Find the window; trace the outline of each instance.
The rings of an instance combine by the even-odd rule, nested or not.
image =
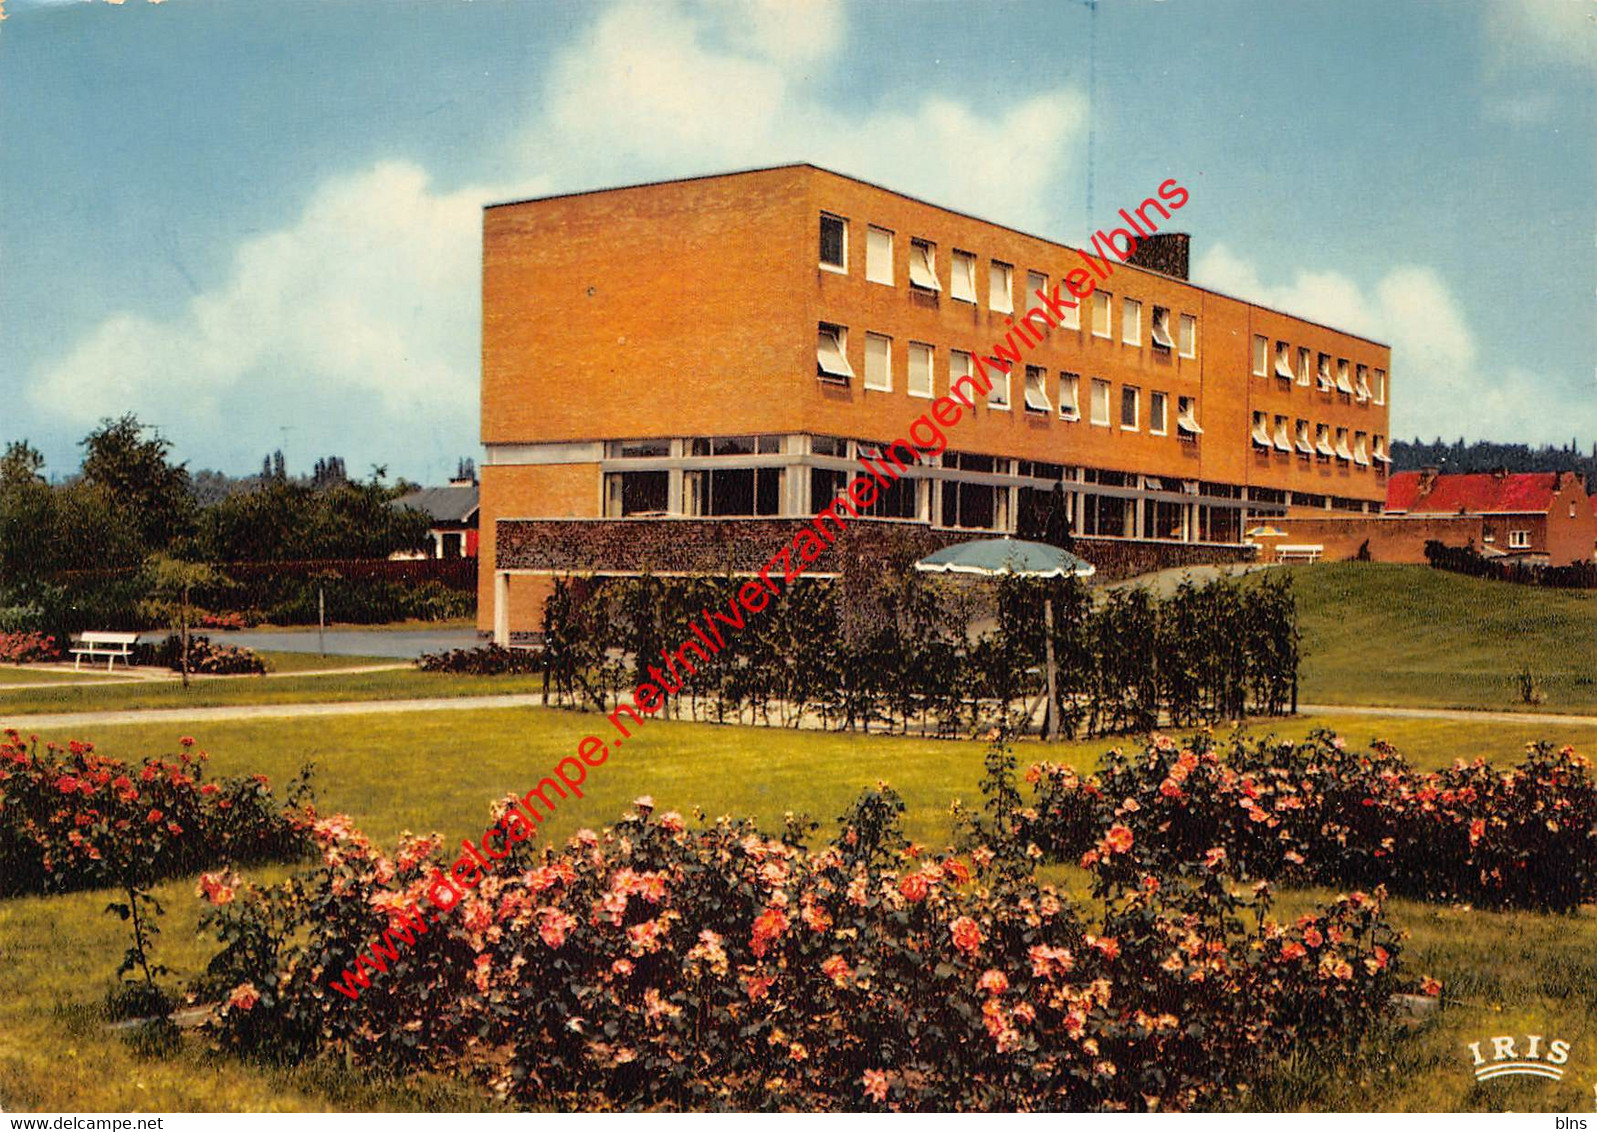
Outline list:
[[[1121,411],[1121,429],[1136,431],[1139,427],[1139,399],[1140,391],[1137,386],[1122,386]]]
[[[1180,356],[1188,358],[1195,357],[1196,349],[1197,320],[1195,316],[1182,314],[1179,319],[1179,350]]]
[[[967,401],[971,400],[978,386],[973,377],[973,356],[967,352],[959,350],[949,350],[949,395]],[[962,387],[958,383],[964,378],[973,378]]]
[[[867,248],[866,275],[867,281],[894,286],[893,259],[894,234],[887,230],[871,227],[868,231]]]
[[[976,257],[971,253],[954,250],[951,256],[951,273],[949,294],[953,299],[974,304],[976,300]]]
[[[820,323],[818,335],[818,376],[827,380],[846,382],[855,376],[846,358],[846,328],[835,324]]]
[[[1372,438],[1372,447],[1371,454],[1374,461],[1381,466],[1380,470],[1384,470],[1385,465],[1389,465],[1391,461],[1386,449],[1385,437],[1379,433]]]
[[[1010,265],[992,260],[990,272],[989,310],[1001,313],[1011,313],[1014,309],[1012,292],[1013,276],[1013,269]]]
[[[669,471],[649,471],[610,473],[605,475],[605,515],[612,518],[639,515],[662,515],[667,513],[669,496]]]
[[[1305,419],[1297,419],[1296,424],[1296,449],[1300,456],[1307,457],[1312,457],[1315,451],[1310,432],[1310,422]]]
[[[1268,339],[1262,336],[1255,335],[1252,339],[1252,373],[1256,376],[1264,376],[1267,372],[1268,350]]]
[[[1021,309],[1030,309],[1039,292],[1046,297],[1048,293],[1048,281],[1046,276],[1037,272],[1028,272],[1026,293],[1022,296]]]
[[[1528,549],[1531,544],[1529,530],[1519,529],[1521,530],[1509,530],[1509,547],[1515,549]]]
[[[1182,439],[1193,439],[1202,434],[1203,430],[1198,423],[1196,415],[1196,398],[1183,396],[1178,398],[1177,429]]]
[[[1165,392],[1150,392],[1150,401],[1149,432],[1153,435],[1166,435],[1168,431],[1168,397]]]
[[[1379,369],[1374,369],[1374,378],[1373,397],[1375,405],[1384,405],[1386,400],[1386,392],[1387,376],[1386,371]]]
[[[1075,421],[1080,419],[1079,404],[1079,375],[1061,372],[1059,383],[1059,414],[1062,419]]]
[[[907,389],[910,395],[929,398],[933,396],[933,348],[926,344],[911,342],[908,347],[908,366]]]
[[[1359,403],[1365,403],[1371,399],[1371,391],[1368,379],[1369,371],[1367,366],[1361,364],[1356,367],[1355,395]]]
[[[820,266],[827,269],[847,273],[847,222],[843,218],[823,213],[820,217],[819,244],[819,258]]]
[[[941,482],[941,513],[942,525],[948,527],[993,530],[1007,530],[1009,490],[985,484],[977,484],[950,480]]]
[[[1024,395],[1025,409],[1029,412],[1047,414],[1052,407],[1046,393],[1047,371],[1044,367],[1026,366]]]
[[[1265,449],[1270,449],[1272,444],[1269,432],[1269,422],[1268,415],[1261,411],[1254,411],[1252,415],[1252,427],[1250,433],[1251,440],[1255,446]]]
[[[1067,329],[1079,330],[1081,325],[1080,301],[1071,296],[1065,300],[1071,304],[1063,308],[1061,326]]]
[[[995,367],[990,373],[992,384],[988,394],[988,407],[994,409],[1009,410],[1011,406],[1010,399],[1011,378],[1013,370],[1006,373],[1000,373]]]
[[[1299,347],[1297,353],[1298,364],[1297,375],[1297,384],[1301,386],[1311,385],[1310,352],[1307,348]]]
[[[1350,377],[1348,360],[1344,358],[1338,358],[1337,363],[1335,386],[1338,392],[1349,395],[1354,392]]]
[[[671,441],[663,439],[612,441],[606,444],[606,459],[621,458],[625,459],[659,457],[668,457],[671,453]]]
[[[1122,340],[1124,344],[1141,345],[1141,315],[1142,305],[1140,301],[1128,299],[1123,299],[1122,312]]]
[[[1096,426],[1102,426],[1106,427],[1110,425],[1110,382],[1100,379],[1093,379],[1091,385],[1091,423]]]
[[[783,470],[779,468],[717,468],[692,470],[683,472],[684,512],[691,516],[765,516],[781,514]]]
[[[1331,442],[1331,435],[1329,426],[1319,423],[1316,427],[1316,443],[1315,448],[1318,458],[1323,461],[1328,460],[1336,454]]]
[[[1358,466],[1368,467],[1371,463],[1368,455],[1367,444],[1367,435],[1364,431],[1355,432],[1353,451],[1353,460]]]
[[[1287,342],[1278,340],[1276,344],[1275,365],[1275,372],[1276,376],[1290,382],[1294,380],[1294,373],[1291,362],[1290,346]]]
[[[1336,440],[1334,451],[1337,458],[1345,462],[1352,462],[1353,457],[1349,445],[1349,429],[1339,426],[1336,430]]]
[[[1093,292],[1092,298],[1093,303],[1092,316],[1092,333],[1094,337],[1111,338],[1112,297],[1109,293],[1100,290]]]
[[[879,334],[867,333],[866,338],[864,388],[873,390],[892,391],[891,362],[891,338]]]
[[[937,279],[935,260],[935,245],[927,241],[912,239],[910,261],[910,282],[913,289],[934,293],[942,291]]]
[[[1170,313],[1168,308],[1155,305],[1153,308],[1150,332],[1151,341],[1155,348],[1167,351],[1173,349],[1175,344],[1171,336],[1170,325]]]
[[[1275,448],[1279,451],[1291,454],[1293,448],[1288,417],[1279,414],[1274,417],[1274,426],[1273,439]]]
[[[1328,392],[1334,391],[1335,386],[1331,376],[1330,364],[1331,360],[1330,355],[1323,353],[1318,353],[1317,360],[1318,386],[1321,391]]]

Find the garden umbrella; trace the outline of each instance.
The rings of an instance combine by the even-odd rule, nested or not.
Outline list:
[[[931,573],[958,573],[991,576],[1007,574],[1020,577],[1045,578],[1073,576],[1090,577],[1097,571],[1094,566],[1068,551],[1048,544],[1006,537],[979,539],[948,546],[916,562],[916,570]],[[1049,709],[1047,737],[1051,741],[1058,738],[1058,711],[1056,669],[1053,645],[1053,614],[1051,597],[1045,597],[1045,654]]]

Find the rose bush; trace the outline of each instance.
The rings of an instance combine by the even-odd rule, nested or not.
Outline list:
[[[39,632],[28,631],[24,632],[0,632],[0,663],[18,664],[23,663],[56,661],[64,658],[64,654],[55,637]]]
[[[169,759],[147,757],[136,765],[98,754],[91,743],[72,742],[65,748],[26,739],[10,729],[0,734],[0,896],[59,892],[121,885],[129,875],[142,884],[222,863],[293,859],[304,851],[305,837],[274,800],[268,780],[260,775],[213,780],[206,778],[206,754],[184,738],[178,755]],[[290,792],[295,796],[305,788],[301,783]]]
[[[1520,766],[1498,771],[1479,759],[1427,774],[1413,769],[1388,745],[1377,742],[1369,752],[1353,752],[1329,732],[1317,732],[1303,743],[1234,740],[1224,753],[1206,733],[1184,746],[1157,736],[1141,751],[1114,750],[1105,756],[1100,773],[1084,777],[1067,767],[1039,763],[1026,774],[1035,791],[1033,804],[1022,814],[1023,836],[1057,859],[1093,858],[1095,843],[1117,822],[1134,833],[1146,853],[1137,867],[1164,870],[1203,860],[1217,848],[1241,875],[1294,883],[1375,886],[1418,898],[1558,910],[1597,900],[1597,786],[1588,761],[1571,750],[1533,743]]]
[[[1288,925],[1273,921],[1267,884],[1238,891],[1223,862],[1159,873],[1120,869],[1139,849],[1135,834],[1114,834],[1094,872],[1101,890],[1091,912],[1014,866],[1011,846],[932,853],[903,841],[898,797],[883,785],[850,808],[831,844],[813,849],[796,820],[777,838],[730,817],[695,826],[643,799],[611,829],[579,832],[559,848],[526,841],[451,910],[424,914],[405,947],[370,944],[413,906],[422,910],[442,859],[439,840],[406,836],[389,856],[340,816],[309,824],[322,855],[315,867],[276,887],[252,888],[214,877],[206,922],[224,944],[195,993],[221,1004],[212,1031],[218,1046],[250,1056],[296,1060],[321,1055],[402,1071],[423,1068],[471,1074],[522,1106],[567,1108],[1040,1109],[1193,1108],[1234,1091],[1262,1061],[1297,1045],[1362,1033],[1388,1008],[1398,944],[1381,911],[1381,894],[1354,894]],[[355,999],[332,986],[360,972],[383,975]]]

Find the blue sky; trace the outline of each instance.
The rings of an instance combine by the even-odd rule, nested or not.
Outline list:
[[[449,0],[8,0],[0,43],[0,440],[30,438],[58,475],[76,469],[79,439],[100,418],[131,410],[157,425],[191,466],[248,472],[279,445],[298,471],[325,454],[435,482],[476,451],[480,205],[491,200],[802,159],[1070,243],[1084,238],[1087,119],[1096,123],[1097,224],[1171,175],[1194,190],[1181,221],[1193,232],[1195,280],[1392,343],[1395,434],[1591,444],[1597,437],[1597,322],[1593,316],[1594,80],[1597,76],[1597,5],[1588,0],[1284,3],[1261,0],[1108,0],[1099,8],[1097,110],[1088,109],[1087,10],[1078,3],[910,3]]]

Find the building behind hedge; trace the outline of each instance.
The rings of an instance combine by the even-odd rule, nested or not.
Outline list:
[[[866,456],[901,435],[1038,301],[1085,261],[1075,249],[804,164],[488,206],[484,216],[480,627],[503,635],[534,628],[553,573],[739,573],[758,566],[795,526],[829,502]],[[1089,558],[1133,570],[1246,556],[1249,524],[1287,514],[1376,514],[1385,498],[1391,369],[1388,346],[1190,284],[1185,236],[1165,232],[1150,238],[1026,356],[949,434],[949,450],[918,465],[855,526],[858,539],[884,524],[927,548],[982,533],[1013,532],[1063,484],[1071,526]],[[1158,228],[1175,222],[1155,198],[1138,213]]]

